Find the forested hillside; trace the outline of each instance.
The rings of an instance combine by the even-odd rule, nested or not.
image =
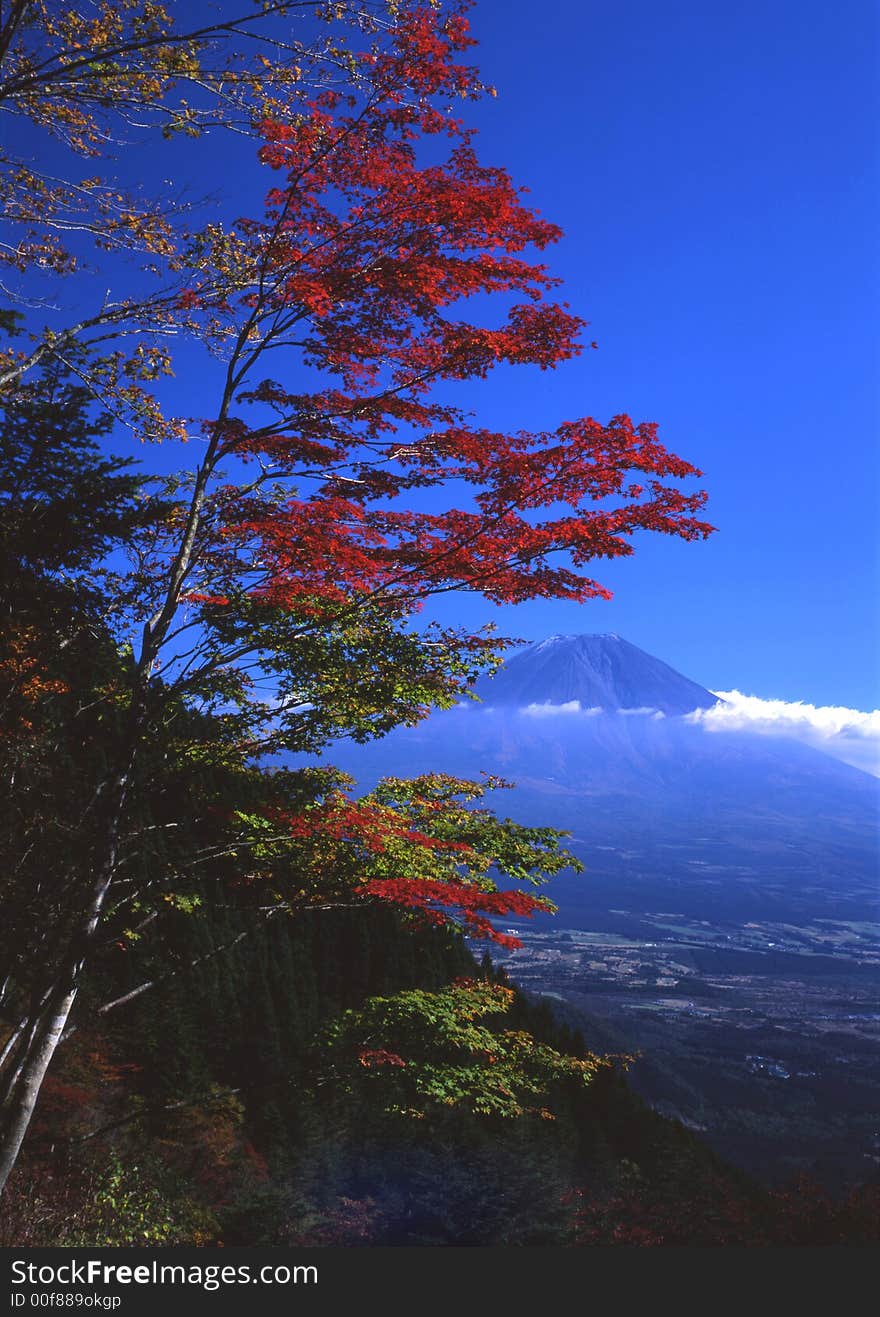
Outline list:
[[[205,954],[248,928],[245,942],[139,1002],[113,1025],[83,1026],[44,1088],[27,1154],[9,1185],[0,1216],[0,1244],[471,1244],[856,1244],[876,1240],[877,1187],[834,1201],[806,1182],[772,1194],[721,1162],[687,1129],[650,1111],[626,1086],[624,1060],[597,1066],[587,1085],[577,1067],[592,1040],[557,1021],[548,1003],[531,1003],[473,958],[459,939],[379,908],[367,915],[337,910],[255,927],[220,910],[196,923],[180,917],[171,937],[182,960]],[[432,1090],[411,1088],[408,1071],[421,1061]],[[491,1005],[475,1032],[474,1005]],[[100,983],[101,993],[125,987],[120,979]]]

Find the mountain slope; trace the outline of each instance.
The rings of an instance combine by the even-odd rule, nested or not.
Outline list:
[[[513,791],[497,793],[493,807],[523,822],[559,827],[573,833],[570,846],[585,865],[588,878],[561,878],[552,886],[561,924],[588,928],[604,908],[673,909],[736,920],[815,917],[857,920],[876,918],[878,780],[798,742],[746,732],[710,732],[685,715],[716,700],[711,693],[616,636],[555,637],[518,652],[498,675],[480,686],[485,704],[456,708],[365,746],[337,744],[325,756],[368,787],[380,776],[439,771],[472,778],[488,771],[516,784]]]
[[[515,653],[498,674],[479,683],[475,690],[482,700],[491,705],[524,707],[534,703],[566,704],[577,700],[582,709],[600,708],[607,712],[648,707],[668,715],[683,714],[718,704],[717,696],[677,672],[668,665],[612,633],[601,635],[557,635]]]
[[[836,1185],[857,1181],[876,1160],[878,938],[872,931],[878,912],[878,800],[880,781],[797,741],[742,730],[712,731],[688,713],[715,700],[711,693],[616,637],[556,637],[518,652],[500,674],[480,687],[484,703],[459,706],[366,746],[331,746],[326,756],[368,787],[379,777],[438,771],[471,778],[490,772],[516,784],[487,802],[501,815],[570,832],[566,845],[585,866],[582,874],[561,873],[548,887],[559,914],[512,921],[526,941],[508,965],[515,982],[608,1023],[650,1062],[635,1066],[630,1079],[658,1109],[691,1122],[723,1153],[756,1173],[782,1179],[807,1168]]]

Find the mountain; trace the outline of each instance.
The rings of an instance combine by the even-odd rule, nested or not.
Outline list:
[[[805,1169],[838,1186],[857,1181],[878,1161],[877,1124],[880,939],[875,930],[878,910],[878,780],[798,741],[741,730],[715,730],[689,713],[715,704],[712,693],[617,636],[556,636],[516,652],[500,672],[477,687],[483,703],[462,705],[366,745],[336,744],[325,756],[369,788],[382,775],[410,776],[434,770],[472,779],[488,772],[516,785],[490,793],[490,807],[525,824],[556,827],[570,833],[564,844],[584,864],[583,874],[560,873],[547,888],[559,914],[511,921],[525,943],[508,958],[514,982],[580,1013],[588,1040],[607,1026],[618,1033],[625,1051],[642,1054],[629,1080],[657,1109],[687,1121],[721,1153],[758,1175],[783,1179]]]
[[[719,703],[717,696],[612,632],[608,634],[556,635],[521,650],[512,657],[498,674],[479,683],[475,692],[490,705],[526,707],[532,704],[565,704],[577,701],[583,710],[600,708],[608,713],[648,707],[668,715],[684,714]]]
[[[757,919],[806,919],[869,920],[876,917],[878,780],[799,742],[742,731],[712,732],[686,714],[717,702],[711,692],[615,635],[556,636],[516,652],[497,675],[478,684],[482,703],[436,713],[422,723],[361,747],[338,742],[324,756],[369,788],[380,776],[438,771],[476,778],[485,771],[515,784],[513,791],[494,793],[492,807],[523,822],[558,827],[573,834],[568,846],[584,864],[588,878],[557,878],[551,893],[560,906],[559,924],[589,928],[609,909],[682,911],[695,918],[717,917],[741,923]]]

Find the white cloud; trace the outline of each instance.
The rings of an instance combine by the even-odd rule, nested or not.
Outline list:
[[[572,716],[593,717],[610,711],[600,706],[583,707],[577,699],[562,703],[532,703],[519,709],[519,713],[526,716],[540,718],[562,716]],[[637,707],[619,708],[614,711],[617,715],[629,716],[649,716],[655,720],[666,718],[665,714],[651,706],[641,706]]]
[[[545,717],[578,715],[585,716],[595,716],[601,713],[602,709],[598,707],[583,708],[578,700],[573,700],[568,702],[557,704],[549,703],[533,703],[524,707],[519,711],[524,715],[532,717]]]
[[[737,690],[713,692],[726,702],[707,709],[696,710],[685,717],[689,721],[698,723],[711,732],[744,730],[769,735],[789,736],[807,743],[862,770],[880,776],[880,710],[865,712],[840,706],[818,706],[800,701],[792,702],[747,695]]]

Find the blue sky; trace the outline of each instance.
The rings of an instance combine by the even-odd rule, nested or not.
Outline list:
[[[537,640],[555,632],[615,631],[714,690],[865,710],[880,706],[880,617],[878,613],[878,393],[876,379],[878,265],[877,16],[870,0],[762,0],[719,6],[693,0],[559,0],[542,8],[527,0],[479,0],[472,12],[478,65],[499,96],[465,108],[485,161],[504,165],[566,236],[546,257],[574,311],[588,318],[599,349],[552,372],[508,368],[460,390],[488,426],[543,429],[588,413],[603,421],[619,411],[659,423],[666,445],[703,468],[717,534],[702,544],[643,534],[631,559],[596,566],[596,576],[615,591],[614,601],[579,605],[539,601],[499,611],[478,596],[448,596],[427,614],[474,626],[493,619],[503,632]],[[221,211],[238,206],[252,181],[255,199],[268,179],[249,155],[232,158],[228,137],[156,151],[133,142],[125,166],[149,187],[171,174],[195,196],[215,191]],[[206,408],[203,366],[184,352],[173,388],[178,410]],[[178,454],[136,454],[176,467]]]
[[[579,606],[541,601],[500,612],[475,599],[456,602],[456,617],[470,622],[494,615],[502,628],[535,640],[553,632],[616,631],[709,686],[781,699],[871,709],[880,704],[878,623],[877,138],[876,9],[864,0],[829,5],[809,0],[746,0],[734,6],[618,0],[612,5],[566,0],[541,8],[521,0],[480,0],[472,15],[481,69],[500,94],[471,111],[484,157],[507,166],[544,214],[564,227],[566,237],[548,256],[574,309],[588,318],[600,348],[550,374],[513,369],[473,393],[486,421],[539,428],[587,412],[603,419],[620,410],[659,423],[667,445],[704,468],[716,536],[703,545],[644,535],[630,560],[596,567],[616,599]]]

